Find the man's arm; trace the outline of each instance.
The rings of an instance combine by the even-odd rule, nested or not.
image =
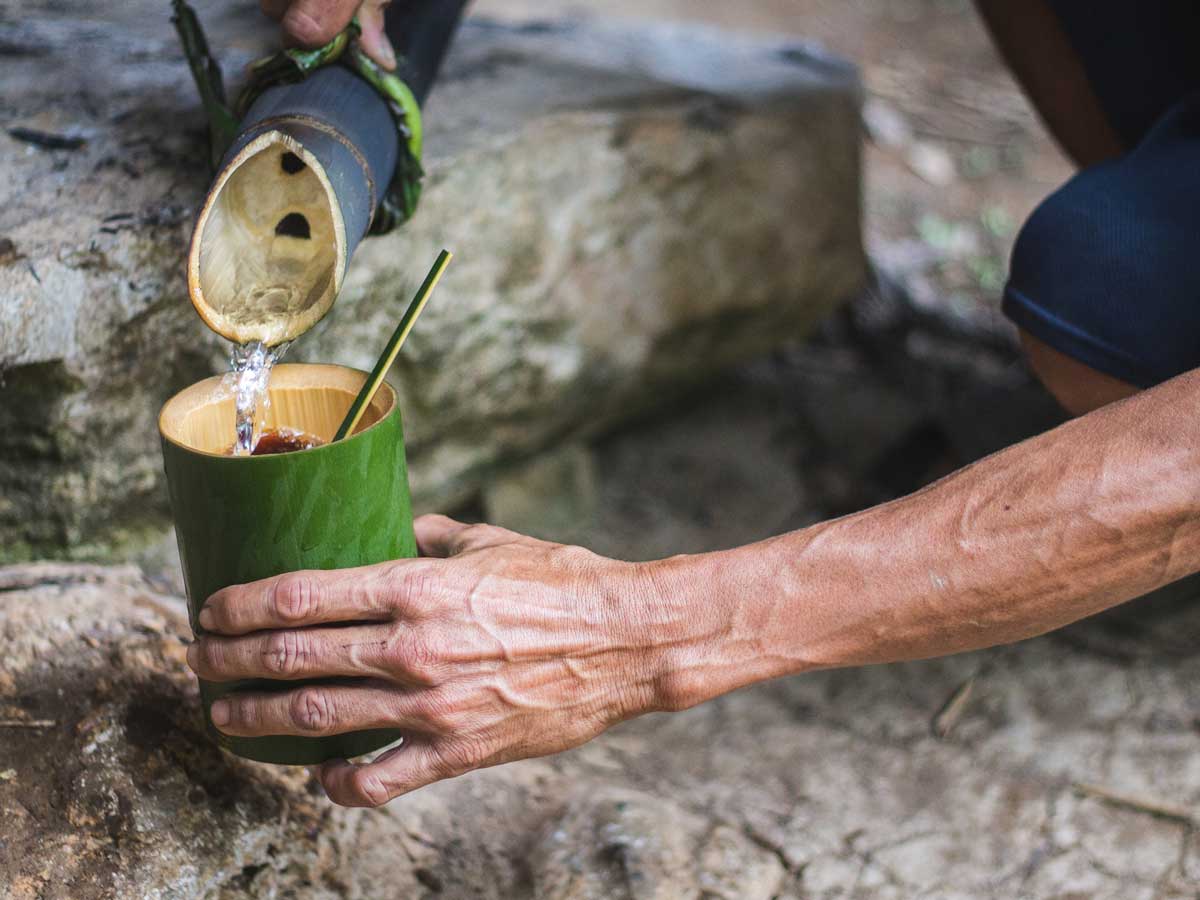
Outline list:
[[[1121,603],[1200,570],[1200,373],[1192,372],[986,458],[909,497],[758,544],[723,553],[663,561],[656,571],[662,595],[659,634],[690,618],[667,668],[666,705],[674,707],[691,705],[756,680],[814,669],[928,658],[1036,636]]]
[[[232,734],[324,734],[391,725],[412,735],[405,745],[369,765],[326,763],[320,777],[332,799],[347,805],[375,805],[431,782],[476,768],[576,747],[620,720],[654,710],[682,708],[760,680],[814,669],[932,657],[1030,637],[1115,605],[1200,569],[1200,373],[1191,373],[982,460],[910,497],[744,548],[642,564],[621,563],[487,526],[465,526],[437,516],[418,521],[418,541],[427,557],[354,570],[298,573],[218,592],[201,612],[200,625],[211,632],[188,652],[192,667],[205,679],[358,677],[359,683],[306,686],[289,693],[237,696],[213,705],[214,724]]]

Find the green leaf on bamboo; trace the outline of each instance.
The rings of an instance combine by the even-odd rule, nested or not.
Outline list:
[[[172,21],[176,28],[186,58],[201,99],[208,120],[210,145],[210,164],[215,168],[236,136],[238,120],[228,106],[220,66],[211,53],[202,28],[192,8],[183,0],[172,0]]]

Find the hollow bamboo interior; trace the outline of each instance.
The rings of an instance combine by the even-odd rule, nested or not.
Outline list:
[[[358,370],[333,365],[289,364],[278,366],[272,371],[268,390],[270,401],[265,417],[265,428],[302,431],[329,443],[368,375]],[[168,401],[159,416],[159,429],[166,439],[191,450],[207,454],[229,455],[235,436],[235,403],[233,389],[222,376],[214,376],[185,389]],[[354,433],[365,431],[388,415],[397,402],[393,389],[385,383],[381,385]]]
[[[337,197],[319,160],[292,136],[272,129],[251,140],[219,173],[198,216],[188,258],[188,292],[198,313],[213,330],[236,342],[261,341],[271,346],[294,338],[310,328],[330,309],[341,287],[347,253],[345,228]]]

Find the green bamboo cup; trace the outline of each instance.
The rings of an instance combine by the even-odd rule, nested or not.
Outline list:
[[[381,386],[355,433],[347,439],[308,450],[272,456],[234,457],[228,454],[234,439],[234,399],[218,376],[184,389],[164,405],[158,422],[193,631],[199,635],[198,612],[208,597],[220,588],[298,570],[347,568],[416,555],[401,418],[395,393],[387,384]],[[330,440],[367,376],[361,371],[329,365],[281,365],[272,372],[265,428],[292,428]],[[208,715],[212,701],[233,690],[279,691],[295,689],[305,682],[252,680],[226,684],[200,683],[207,726],[219,745],[244,758],[277,764],[305,765],[372,752],[401,738],[394,730],[372,730],[327,737],[276,736],[247,738],[225,736],[214,728]]]

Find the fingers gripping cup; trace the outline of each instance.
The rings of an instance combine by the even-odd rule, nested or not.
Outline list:
[[[235,430],[234,398],[218,375],[181,391],[164,406],[159,419],[164,462],[185,581],[192,629],[199,635],[198,614],[209,595],[222,588],[298,570],[347,568],[416,555],[401,418],[395,393],[386,383],[379,388],[353,436],[334,443],[330,441],[367,376],[356,370],[330,365],[281,365],[272,372],[265,428],[277,431],[298,431],[326,442],[321,446],[296,452],[256,456],[228,456]],[[307,765],[369,753],[401,738],[395,730],[374,730],[324,737],[275,736],[252,738],[224,736],[213,727],[208,713],[214,700],[234,690],[291,691],[307,682],[255,680],[223,684],[200,682],[207,727],[221,746],[244,758],[279,764]]]

